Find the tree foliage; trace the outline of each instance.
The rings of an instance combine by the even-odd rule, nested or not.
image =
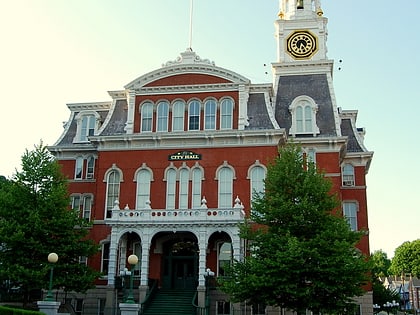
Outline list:
[[[361,238],[361,232],[351,231],[347,222],[337,210],[340,204],[336,196],[331,194],[332,183],[319,172],[313,163],[309,163],[302,157],[300,148],[294,144],[287,144],[279,150],[279,156],[269,165],[265,183],[265,194],[255,195],[250,219],[241,225],[241,236],[247,240],[249,254],[241,261],[235,261],[228,269],[228,277],[219,280],[223,291],[229,294],[234,302],[241,301],[276,306],[300,312],[306,309],[319,313],[342,313],[354,306],[353,298],[363,294],[362,286],[367,282],[368,266],[367,260],[355,246]]]
[[[377,250],[371,255],[370,259],[372,264],[372,277],[375,278],[381,277],[385,277],[389,275],[389,269],[391,264],[391,260],[387,258],[387,254],[383,251],[381,250]]]
[[[386,303],[394,300],[398,301],[400,298],[399,293],[395,291],[385,287],[381,280],[382,280],[389,275],[389,269],[391,264],[391,260],[387,256],[385,252],[381,250],[377,250],[370,256],[371,268],[372,283],[373,295],[373,303],[380,306],[380,307]]]
[[[69,200],[67,188],[67,181],[61,172],[59,165],[41,142],[33,151],[26,150],[21,160],[21,171],[17,172],[10,180],[4,179],[0,182],[0,280],[16,283],[26,293],[33,289],[48,288],[48,271],[50,267],[47,261],[48,253],[53,252],[58,253],[59,259],[54,266],[54,287],[82,292],[93,286],[93,282],[100,274],[78,261],[80,257],[90,257],[98,251],[98,246],[86,238],[89,232],[90,223],[81,218],[79,213],[69,209]]]
[[[390,272],[394,275],[398,275],[411,273],[414,276],[420,277],[420,239],[405,242],[396,248],[391,264],[390,268]]]

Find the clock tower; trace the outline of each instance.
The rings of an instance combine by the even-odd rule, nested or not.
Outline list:
[[[341,137],[339,114],[334,94],[332,81],[333,61],[327,58],[327,19],[323,15],[320,0],[280,0],[280,8],[275,25],[277,44],[277,61],[272,64],[275,98],[275,114],[280,126],[285,126],[291,136],[301,138],[330,136]],[[301,121],[309,121],[306,125],[302,125]],[[300,114],[303,109],[304,114]]]

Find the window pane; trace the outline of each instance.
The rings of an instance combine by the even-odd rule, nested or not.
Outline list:
[[[118,172],[116,171],[111,171],[108,176],[107,187],[107,212],[106,216],[107,218],[111,217],[112,213],[112,211],[111,211],[114,206],[114,202],[119,199],[120,181],[120,176]]]
[[[137,177],[137,203],[136,208],[139,209],[144,209],[146,205],[146,202],[150,200],[150,191],[151,175],[149,171],[147,170],[142,170],[138,172]]]
[[[303,110],[300,106],[296,108],[296,131],[299,132],[303,132]]]
[[[193,196],[192,197],[192,208],[200,208],[201,204],[201,192],[202,174],[202,170],[199,168],[195,168],[192,173],[192,192]]]
[[[232,100],[228,99],[226,99],[222,101],[221,106],[221,129],[232,129],[233,111],[233,104]]]
[[[77,159],[76,157],[75,172],[75,179],[82,179],[83,173],[83,161],[84,161],[82,157],[78,157]]]
[[[93,156],[89,156],[87,160],[86,171],[86,177],[87,179],[91,179],[94,178],[94,172],[95,158]]]
[[[251,173],[251,202],[254,198],[254,194],[257,193],[263,193],[264,191],[264,186],[265,172],[264,168],[260,166],[257,166],[252,168]]]
[[[166,177],[167,181],[167,185],[166,208],[169,209],[175,209],[175,198],[176,178],[176,172],[174,169],[170,169],[167,171],[167,175]]]
[[[153,104],[149,103],[146,103],[142,105],[141,114],[141,131],[144,132],[148,132],[152,131],[153,108]]]
[[[356,203],[352,202],[344,202],[343,205],[343,214],[346,218],[351,229],[354,231],[358,230],[357,221],[357,207]]]
[[[220,244],[219,243],[218,262],[218,275],[220,276],[224,276],[225,274],[225,270],[226,266],[230,264],[232,260],[232,244],[229,242],[225,242]]]
[[[108,273],[109,260],[110,248],[110,243],[106,243],[102,245],[102,257],[101,272],[103,272],[106,276]]]
[[[200,114],[200,103],[197,101],[192,101],[189,105],[189,130],[199,130]]]
[[[233,173],[231,169],[226,167],[224,167],[219,171],[218,182],[218,186],[219,207],[222,208],[228,208],[232,207],[233,200],[232,196],[233,192],[232,190],[233,182]]]
[[[179,209],[187,209],[188,207],[188,190],[189,176],[189,172],[187,169],[183,169],[180,171],[179,188]]]
[[[80,210],[81,197],[79,196],[72,196],[71,199],[71,209],[76,210]]]
[[[181,101],[176,101],[173,106],[172,115],[173,124],[172,131],[183,131],[184,129],[184,120],[185,104]]]
[[[306,106],[305,107],[305,132],[311,132],[312,130],[312,110],[310,106],[308,105]]]
[[[205,129],[207,129],[214,130],[216,127],[216,104],[215,100],[207,100],[205,104]]]
[[[161,102],[158,104],[157,111],[158,116],[157,121],[157,131],[164,132],[168,131],[168,118],[169,104],[166,102]]]
[[[83,218],[87,220],[88,221],[90,221],[91,217],[92,198],[92,196],[86,196],[84,197],[83,210]]]

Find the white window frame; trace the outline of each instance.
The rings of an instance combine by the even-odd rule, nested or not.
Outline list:
[[[74,143],[83,142],[89,142],[88,137],[96,134],[99,128],[101,117],[96,111],[89,110],[87,111],[83,111],[77,114],[75,118],[76,124],[77,124],[76,135],[73,140]]]
[[[233,127],[233,119],[234,103],[232,99],[230,98],[225,98],[221,100],[220,107],[220,129],[232,129]]]
[[[190,170],[186,167],[182,167],[179,171],[179,183],[178,208],[181,209],[188,209],[189,191]]]
[[[251,206],[255,198],[254,194],[256,193],[260,194],[265,192],[265,188],[264,181],[266,177],[266,171],[267,173],[266,167],[262,165],[258,161],[249,169],[248,173],[248,177],[250,181],[250,196]],[[258,170],[260,173],[256,173]]]
[[[201,206],[202,194],[202,187],[203,173],[204,173],[202,168],[196,165],[191,171],[192,183],[192,195],[191,206],[193,209],[202,207]]]
[[[176,195],[176,182],[177,172],[175,168],[171,167],[167,168],[165,173],[166,187],[166,208],[169,209],[175,209]]]
[[[74,179],[77,180],[82,180],[83,178],[83,174],[84,158],[81,156],[77,156],[75,162],[75,170]]]
[[[185,102],[180,100],[178,100],[173,103],[172,110],[172,131],[176,132],[177,131],[184,131],[185,108]]]
[[[86,179],[93,179],[94,177],[95,164],[96,160],[94,156],[92,155],[90,156],[88,156],[86,160]]]
[[[233,168],[227,164],[226,160],[224,165],[218,168],[217,172],[217,176],[216,178],[218,182],[218,208],[231,208],[233,204],[233,181],[235,178],[235,173]]]
[[[90,194],[85,194],[82,199],[83,201],[83,210],[82,217],[88,221],[91,221],[91,217],[93,201],[93,196]]]
[[[209,99],[205,101],[204,106],[204,115],[205,119],[204,124],[204,129],[207,130],[215,130],[216,128],[216,123],[217,107],[217,103],[215,99]]]
[[[352,231],[357,231],[358,229],[358,206],[357,202],[353,201],[344,201],[343,204],[343,215],[346,219]]]
[[[150,169],[145,166],[145,164],[143,164],[142,168],[138,169],[135,176],[135,181],[137,182],[136,193],[136,209],[145,209],[148,201],[150,201],[150,197],[151,183],[153,179],[153,174]]]
[[[347,163],[343,165],[342,170],[342,185],[345,186],[354,186],[355,184],[355,179],[354,166],[351,164]]]
[[[153,103],[149,102],[144,102],[141,106],[141,132],[152,132],[153,128],[153,115],[154,107]]]
[[[188,130],[193,131],[200,130],[201,103],[197,100],[193,100],[188,103]]]
[[[105,218],[109,218],[111,216],[112,210],[114,207],[116,199],[119,201],[120,193],[120,185],[123,180],[123,174],[121,170],[114,164],[105,174],[104,179],[105,184],[106,182],[106,196],[105,215],[104,213]],[[110,178],[115,176],[115,180],[112,182],[110,181],[114,178]]]
[[[166,101],[160,101],[157,106],[157,127],[156,131],[159,132],[167,132],[168,130],[169,109],[169,103]]]
[[[293,100],[292,104],[289,106],[289,110],[292,116],[292,124],[289,132],[292,136],[301,135],[311,135],[315,136],[319,133],[319,129],[316,123],[316,115],[318,110],[318,106],[313,99],[307,96],[300,96]]]

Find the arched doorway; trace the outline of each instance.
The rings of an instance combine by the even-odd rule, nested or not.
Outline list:
[[[189,237],[179,237],[171,239],[163,244],[163,257],[162,288],[169,289],[183,289],[188,290],[197,288],[198,274],[198,245],[194,236],[187,235]]]

